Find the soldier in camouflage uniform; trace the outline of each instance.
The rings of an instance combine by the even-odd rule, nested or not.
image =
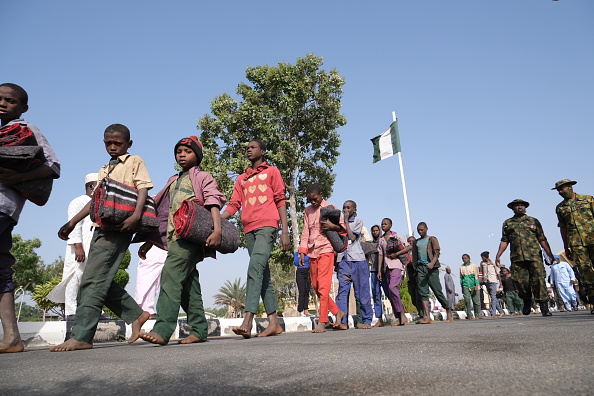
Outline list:
[[[573,190],[572,186],[578,182],[567,179],[556,182],[554,189],[565,199],[556,206],[556,212],[566,255],[568,259],[573,260],[578,266],[581,274],[584,287],[590,302],[594,301],[594,269],[593,265],[594,259],[594,196],[576,194]],[[590,311],[594,315],[594,308]]]
[[[495,261],[497,266],[500,266],[500,258],[507,247],[511,243],[510,253],[512,278],[518,289],[518,294],[524,301],[523,315],[529,315],[531,311],[532,299],[539,304],[542,316],[551,316],[548,306],[548,297],[545,279],[546,274],[542,257],[542,249],[547,254],[550,263],[554,261],[553,255],[540,223],[537,219],[526,215],[526,209],[530,203],[517,198],[506,206],[514,211],[514,216],[504,221],[502,231],[502,237]]]

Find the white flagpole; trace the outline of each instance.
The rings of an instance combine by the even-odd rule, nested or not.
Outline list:
[[[407,221],[408,229],[408,236],[414,236],[411,223],[409,207],[406,187],[404,174],[403,167],[402,156],[401,151],[398,151],[398,156],[400,171],[404,201]],[[392,112],[394,123],[397,119],[395,112]]]

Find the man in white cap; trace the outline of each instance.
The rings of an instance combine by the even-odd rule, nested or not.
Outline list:
[[[93,233],[93,226],[89,215],[77,224],[67,240],[67,245],[64,259],[63,280],[48,294],[47,298],[55,302],[61,303],[65,303],[65,314],[68,320],[73,318],[76,312],[77,304],[77,298],[81,277],[86,264],[89,249]],[[90,200],[98,180],[98,173],[90,173],[85,176],[85,193],[71,201],[68,207],[68,220],[74,217]]]

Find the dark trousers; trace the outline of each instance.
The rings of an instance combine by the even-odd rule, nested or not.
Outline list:
[[[423,301],[429,301],[429,289],[431,289],[436,298],[444,309],[449,309],[449,303],[443,292],[439,277],[439,268],[434,268],[430,269],[425,265],[421,265],[417,265],[417,270],[416,274],[418,283],[418,291],[422,302]]]
[[[309,267],[297,267],[296,272],[296,282],[298,290],[298,312],[302,312],[308,309],[309,301],[309,295],[311,282],[310,281],[309,271]]]
[[[13,272],[12,267],[15,263],[15,257],[10,253],[12,246],[12,231],[16,223],[11,217],[1,212],[0,213],[0,293],[13,293],[15,288],[12,276]]]
[[[121,262],[130,244],[133,233],[107,232],[100,230],[96,230],[91,241],[87,263],[81,278],[80,287],[77,297],[77,307],[75,323],[72,329],[72,338],[79,341],[92,342],[101,314],[104,305],[129,324],[137,319],[144,312],[131,296],[120,286],[114,282],[114,278]]]

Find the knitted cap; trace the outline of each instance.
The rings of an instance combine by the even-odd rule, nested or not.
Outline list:
[[[193,150],[197,156],[198,164],[200,164],[203,158],[202,144],[201,143],[196,136],[191,136],[186,138],[182,138],[175,146],[174,151],[174,155],[175,155],[179,146],[186,146]]]

